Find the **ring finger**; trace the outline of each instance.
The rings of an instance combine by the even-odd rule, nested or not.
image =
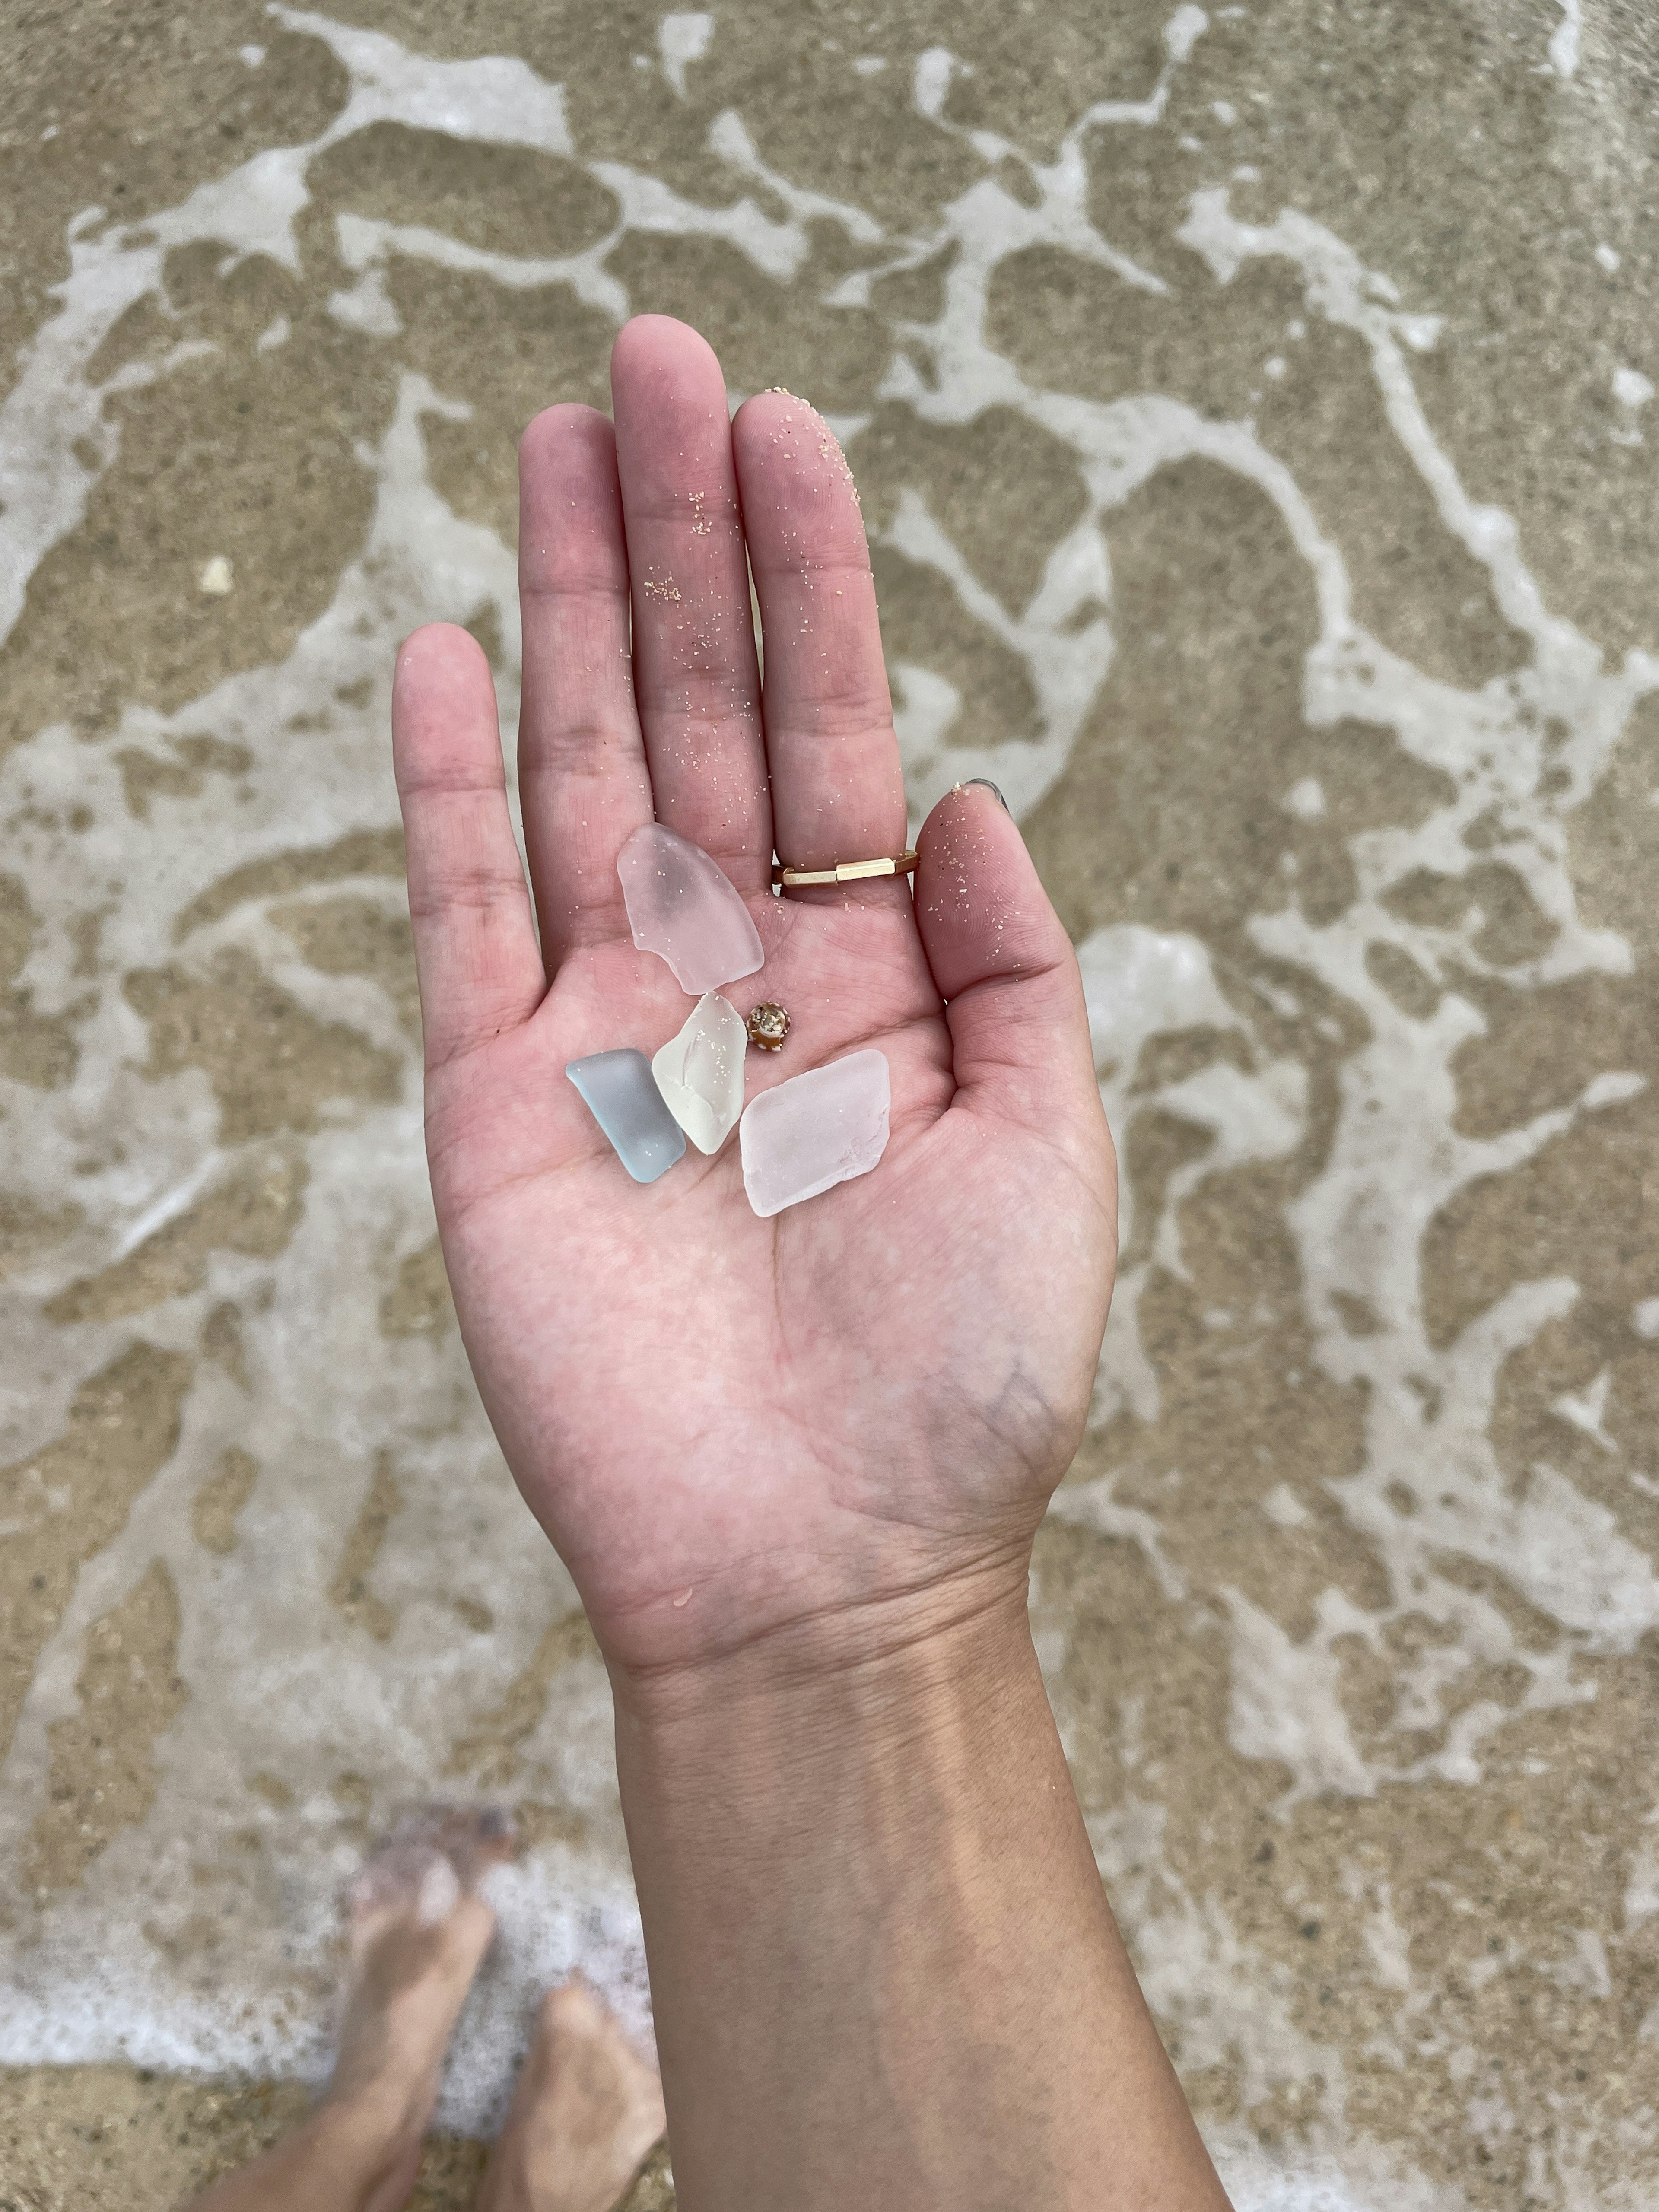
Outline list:
[[[874,585],[862,520],[850,471],[830,428],[810,406],[784,392],[767,392],[746,403],[735,420],[732,441],[747,543],[762,613],[765,648],[764,717],[777,851],[787,865],[807,870],[899,854],[904,843],[907,805],[881,647]],[[823,901],[841,895],[827,890],[801,895]],[[881,892],[866,882],[860,895]]]

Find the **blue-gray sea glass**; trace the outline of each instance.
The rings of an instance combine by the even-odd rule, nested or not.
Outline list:
[[[684,1155],[687,1138],[665,1102],[644,1054],[629,1047],[591,1054],[567,1064],[566,1071],[629,1175],[641,1184],[653,1182]]]

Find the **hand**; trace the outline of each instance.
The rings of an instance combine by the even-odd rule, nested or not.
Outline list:
[[[520,446],[523,672],[519,781],[537,929],[511,830],[489,665],[466,632],[434,625],[404,645],[396,673],[394,738],[425,1030],[428,1144],[438,1221],[462,1332],[485,1406],[522,1492],[571,1570],[607,1658],[642,1677],[793,1636],[876,1641],[1022,1590],[1033,1531],[1080,1437],[1111,1290],[1116,1188],[1075,958],[1011,819],[987,787],[953,791],[922,829],[914,896],[902,879],[773,896],[772,853],[805,868],[901,851],[907,817],[866,545],[850,472],[826,424],[801,401],[769,392],[729,416],[719,362],[690,328],[646,316],[621,332],[611,361],[616,428],[589,408],[556,405],[533,421]],[[794,1018],[783,1052],[747,1056],[749,1093],[869,1044],[890,1060],[891,1139],[874,1172],[764,1221],[747,1204],[735,1134],[712,1159],[695,1151],[650,1187],[631,1182],[562,1071],[570,1059],[628,1043],[651,1055],[691,1011],[665,963],[632,945],[615,865],[623,842],[653,816],[712,853],[750,906],[767,963],[730,992],[740,1009],[772,998]],[[750,566],[765,633],[763,695],[750,617]]]

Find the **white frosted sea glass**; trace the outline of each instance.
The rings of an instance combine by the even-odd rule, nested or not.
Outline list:
[[[753,1098],[740,1123],[740,1147],[745,1189],[755,1213],[765,1218],[872,1170],[881,1158],[888,1139],[890,1092],[889,1063],[881,1051],[869,1048],[793,1078]]]
[[[684,990],[699,996],[759,969],[765,957],[754,921],[731,880],[703,849],[660,824],[650,823],[634,831],[618,855],[617,868],[634,944],[664,957]]]
[[[679,1032],[659,1049],[651,1060],[651,1072],[672,1115],[688,1137],[705,1155],[717,1152],[742,1115],[748,1033],[744,1019],[724,997],[712,991],[702,997]]]

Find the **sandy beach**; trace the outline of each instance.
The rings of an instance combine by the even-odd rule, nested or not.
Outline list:
[[[525,1850],[493,1879],[501,1936],[465,2014],[417,2206],[465,2206],[541,1990],[579,1965],[643,2035],[649,1999],[611,1759],[608,1683],[571,1583],[514,1492],[471,1383],[439,1255],[421,1144],[420,1033],[387,730],[393,649],[419,621],[464,622],[493,661],[510,754],[517,708],[515,437],[554,398],[604,404],[614,331],[643,309],[694,321],[719,350],[733,400],[782,384],[830,418],[860,487],[914,819],[970,775],[1001,787],[1079,951],[1124,1185],[1121,1267],[1087,1439],[1037,1541],[1032,1627],[1098,1860],[1160,2027],[1240,2212],[1632,2212],[1659,2199],[1659,46],[1646,12],[1604,0],[1182,4],[618,6],[365,0],[346,16],[226,0],[185,10],[64,0],[0,30],[0,2212],[161,2212],[273,2136],[326,2074],[342,1889],[399,1806],[438,1796],[510,1808]],[[672,2204],[662,2155],[629,2203]]]

